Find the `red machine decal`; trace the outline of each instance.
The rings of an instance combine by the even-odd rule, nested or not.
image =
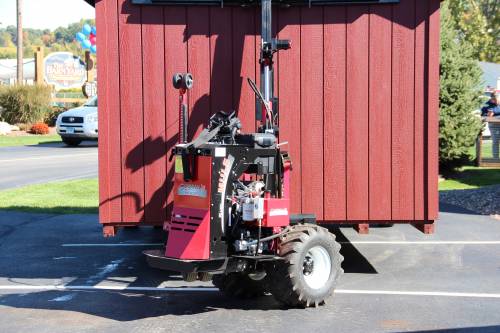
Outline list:
[[[289,225],[289,198],[264,198],[264,217],[262,223],[262,227],[281,227]]]
[[[183,172],[176,172],[174,180],[174,202],[176,207],[194,208],[201,209],[210,209],[210,201],[212,162],[212,158],[209,156],[198,156],[196,159],[196,169],[194,173],[194,179],[184,182]],[[179,168],[182,170],[182,163]]]

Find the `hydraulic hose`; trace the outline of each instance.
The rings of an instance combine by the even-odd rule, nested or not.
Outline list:
[[[272,240],[281,236],[288,232],[290,228],[288,227],[287,226],[284,230],[277,234],[272,235],[264,238],[260,239],[260,242],[259,240],[255,240],[248,243],[248,245],[252,245],[257,243],[264,242],[271,240]]]

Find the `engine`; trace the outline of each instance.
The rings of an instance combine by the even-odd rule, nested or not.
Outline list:
[[[261,254],[269,250],[268,244],[260,241],[262,237],[262,219],[264,218],[265,184],[263,181],[252,181],[244,182],[239,180],[233,184],[234,190],[233,192],[230,218],[228,222],[233,240],[234,252],[249,255]]]

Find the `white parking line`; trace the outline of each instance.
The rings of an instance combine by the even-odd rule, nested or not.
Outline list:
[[[421,291],[399,291],[377,290],[344,290],[340,289],[335,291],[335,293],[342,294],[359,294],[382,295],[390,295],[413,296],[428,296],[451,297],[455,297],[478,298],[500,298],[500,293],[476,293],[454,292],[443,292]]]
[[[165,292],[217,292],[218,288],[208,287],[161,287],[119,286],[78,286],[56,285],[0,285],[0,291],[32,290],[33,291],[119,291],[142,291]],[[379,295],[417,296],[444,297],[480,298],[489,298],[500,299],[500,293],[480,293],[458,292],[424,291],[402,291],[380,290],[361,290],[339,289],[334,291],[337,294],[356,294]]]
[[[354,241],[350,242],[339,242],[340,244],[367,245],[500,245],[500,241]],[[138,247],[157,246],[161,246],[165,244],[159,243],[79,243],[71,243],[69,244],[62,244],[63,247]]]
[[[500,245],[500,241],[353,241],[351,242],[339,242],[342,244],[359,244],[380,245],[385,244],[392,245],[390,244],[397,245]]]
[[[169,292],[175,292],[208,291],[213,292],[218,290],[217,288],[209,287],[141,287],[133,286],[135,287],[121,286],[82,286],[74,285],[76,286],[58,285],[5,285],[1,286],[0,284],[0,291],[17,290],[34,290],[49,291],[53,290],[58,291],[76,291],[81,290],[86,291],[90,290],[97,291],[146,291]]]
[[[161,246],[165,244],[161,243],[83,243],[81,244],[63,244],[60,246],[65,247],[142,247],[157,246]]]

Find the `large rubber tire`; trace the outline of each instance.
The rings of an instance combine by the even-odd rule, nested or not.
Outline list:
[[[246,274],[242,273],[230,273],[228,274],[222,274],[214,275],[212,279],[212,283],[227,296],[231,297],[248,299],[249,298],[254,298],[264,296],[266,292],[266,285],[265,278],[261,280],[255,280],[251,278]]]
[[[267,268],[269,290],[277,300],[287,306],[294,307],[306,307],[323,305],[326,299],[331,296],[338,280],[343,273],[341,265],[344,258],[340,253],[340,244],[336,242],[335,236],[326,229],[315,225],[298,225],[292,227],[291,231],[280,238],[281,242],[278,249],[278,253],[284,260],[275,262]]]
[[[66,145],[74,147],[78,146],[82,141],[81,139],[74,138],[62,137],[62,140]]]

